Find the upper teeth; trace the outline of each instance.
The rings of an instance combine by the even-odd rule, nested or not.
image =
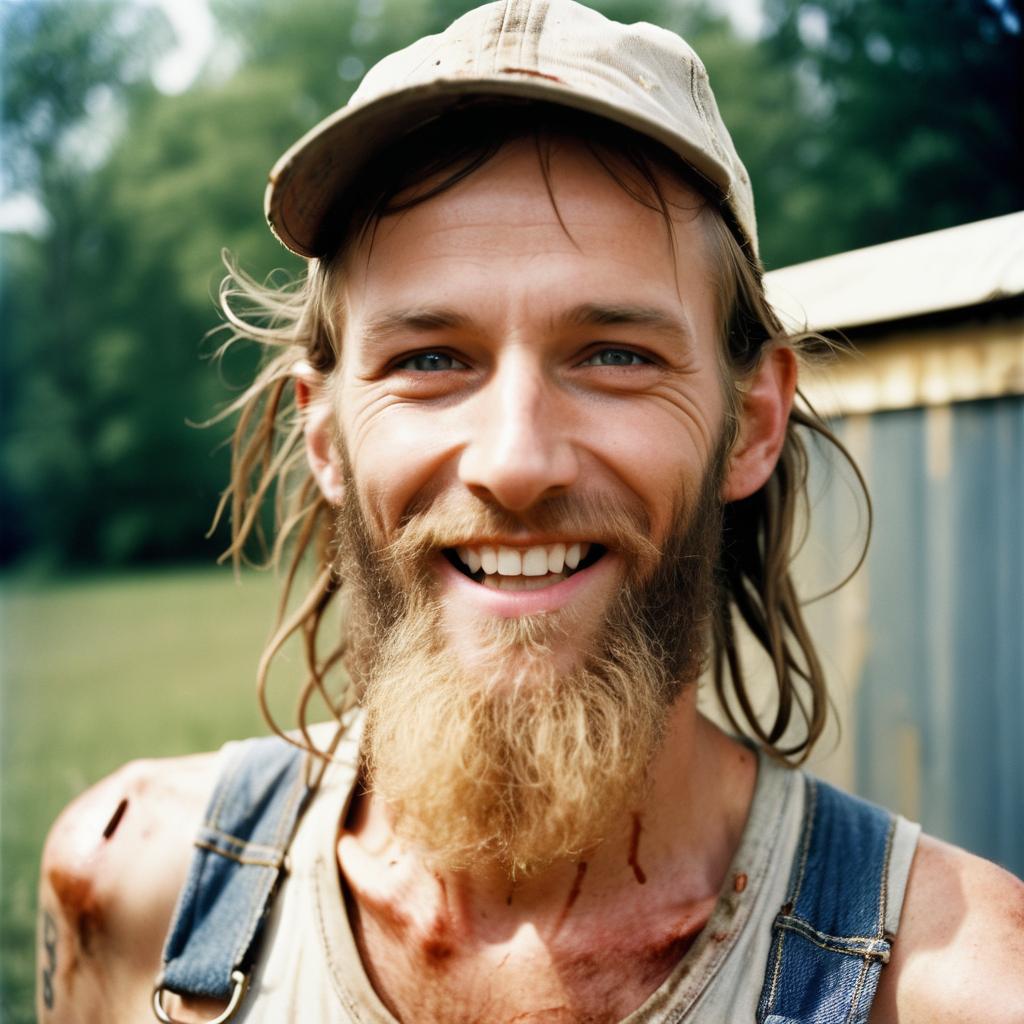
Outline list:
[[[461,546],[456,549],[459,558],[473,574],[481,569],[488,575],[515,576],[541,576],[551,573],[560,573],[565,569],[574,570],[589,551],[590,544],[586,542],[575,542],[567,545],[560,543],[519,548],[483,545],[474,547]]]

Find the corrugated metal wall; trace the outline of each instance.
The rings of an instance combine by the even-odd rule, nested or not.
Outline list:
[[[836,429],[864,470],[875,507],[875,527],[866,567],[840,594],[813,605],[809,616],[836,684],[835,697],[843,732],[837,746],[811,767],[864,795],[922,822],[926,830],[1024,874],[1024,397],[1012,397],[850,416],[835,421]],[[799,562],[800,575],[812,592],[832,585],[856,557],[856,534],[863,520],[840,473],[816,457],[813,492],[821,495],[812,517],[812,533]]]

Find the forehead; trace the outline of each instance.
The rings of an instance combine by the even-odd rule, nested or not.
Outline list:
[[[471,303],[493,312],[502,305],[554,313],[563,301],[650,302],[690,307],[707,306],[712,288],[708,243],[703,218],[705,199],[675,176],[652,168],[653,186],[630,160],[603,153],[600,158],[578,139],[555,137],[511,141],[469,175],[449,185],[444,172],[427,178],[398,197],[399,212],[380,217],[345,259],[345,306],[351,317],[390,305]]]

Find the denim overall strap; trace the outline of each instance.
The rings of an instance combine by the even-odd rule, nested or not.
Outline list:
[[[805,821],[793,868],[787,899],[773,923],[773,939],[757,1015],[758,1024],[866,1024],[883,964],[888,963],[892,937],[885,932],[888,872],[897,819],[888,812],[807,776]]]
[[[161,988],[186,996],[207,997],[237,1003],[245,984],[237,972],[248,975],[273,894],[284,868],[285,855],[297,823],[310,795],[305,779],[303,751],[275,736],[239,742],[216,786],[197,837],[189,874],[181,894],[164,950],[164,965],[156,995],[159,1002]]]

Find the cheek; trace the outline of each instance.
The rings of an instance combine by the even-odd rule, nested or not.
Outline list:
[[[718,391],[712,396],[697,390],[674,389],[662,395],[648,396],[643,402],[632,405],[624,402],[622,409],[606,408],[595,419],[590,435],[589,454],[604,475],[610,476],[633,492],[644,504],[650,518],[653,536],[659,539],[671,531],[680,498],[687,506],[696,498],[708,469],[719,448],[724,426],[723,403]]]
[[[452,410],[428,411],[409,403],[356,390],[345,395],[344,412],[340,418],[350,465],[365,515],[385,535],[389,535],[413,502],[441,487],[450,471],[447,467],[458,444],[455,436],[457,413]]]

